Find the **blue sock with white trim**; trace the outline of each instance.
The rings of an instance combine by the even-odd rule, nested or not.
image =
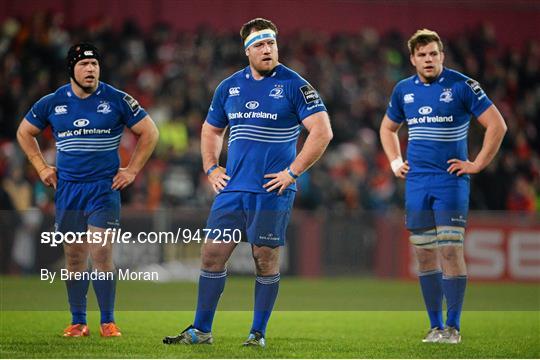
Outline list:
[[[266,328],[278,293],[279,287],[280,275],[279,273],[275,275],[265,276],[256,276],[255,293],[254,316],[250,333],[259,332],[265,337]]]
[[[443,287],[442,274],[441,270],[433,270],[435,271],[424,272],[420,272],[419,276],[419,280],[427,312],[430,320],[431,328],[437,328],[442,329],[444,328],[443,321],[443,311],[442,307],[443,299]]]
[[[79,324],[87,324],[86,314],[87,308],[87,294],[89,286],[90,281],[86,279],[87,280],[67,280],[66,285],[68,296],[68,301],[70,306],[70,310],[72,315],[72,325]]]
[[[214,272],[206,271],[201,269],[199,280],[197,309],[193,326],[199,330],[206,333],[211,332],[214,315],[218,304],[219,299],[224,289],[227,275],[227,271]]]
[[[96,295],[100,310],[101,316],[101,324],[114,322],[114,312],[115,300],[116,284],[116,280],[112,279],[108,280],[98,280],[92,280],[94,291]]]
[[[458,330],[460,330],[460,320],[467,280],[466,274],[461,276],[444,276],[442,282],[442,286],[447,305],[447,316],[446,325],[454,327]]]

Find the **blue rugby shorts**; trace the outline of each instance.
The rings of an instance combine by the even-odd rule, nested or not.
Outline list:
[[[447,226],[466,227],[469,204],[470,180],[468,176],[459,176],[448,174],[416,174],[407,176],[406,181],[405,203],[406,213],[406,229],[413,230],[430,229],[439,226]]]
[[[59,179],[55,195],[56,217],[55,225],[56,231],[63,232],[86,232],[88,225],[106,229],[109,228],[118,228],[120,225],[120,210],[121,204],[119,191],[111,189],[112,183],[112,179],[106,179],[89,182],[72,182]]]
[[[211,209],[206,228],[211,231],[210,239],[219,240],[213,238],[213,234],[219,234],[226,230],[230,232],[238,229],[242,234],[242,240],[258,246],[276,247],[285,245],[286,230],[290,217],[295,195],[295,191],[287,190],[278,196],[276,191],[269,193],[231,192],[223,192],[217,195]]]

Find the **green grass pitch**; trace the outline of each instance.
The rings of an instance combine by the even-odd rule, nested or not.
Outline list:
[[[47,285],[34,278],[0,278],[1,301],[0,324],[0,357],[6,358],[321,358],[540,358],[540,290],[537,284],[470,284],[466,300],[466,311],[462,318],[463,341],[460,345],[424,344],[420,341],[428,327],[427,317],[421,309],[421,297],[416,283],[347,278],[314,280],[287,278],[283,281],[275,311],[269,323],[266,349],[241,348],[241,344],[245,339],[251,323],[252,278],[230,277],[214,325],[215,344],[210,346],[167,346],[160,342],[165,335],[173,335],[192,322],[196,290],[196,283],[165,283],[125,282],[119,283],[116,319],[125,335],[120,339],[101,339],[98,331],[99,313],[94,310],[89,312],[90,337],[81,339],[62,338],[61,333],[69,320],[63,283]],[[89,295],[89,309],[95,309],[95,300],[91,289]]]

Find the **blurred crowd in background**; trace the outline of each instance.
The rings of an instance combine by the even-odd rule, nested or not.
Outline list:
[[[142,31],[135,23],[127,22],[117,32],[106,22],[95,20],[83,28],[68,30],[62,27],[62,14],[40,13],[24,20],[10,19],[0,26],[0,210],[38,208],[52,211],[54,194],[52,189],[44,187],[16,143],[16,127],[34,102],[69,81],[64,57],[70,45],[80,41],[91,41],[101,50],[101,80],[129,93],[145,107],[160,129],[160,140],[157,150],[133,185],[122,193],[124,208],[151,210],[184,206],[205,207],[212,203],[213,193],[202,170],[200,155],[200,131],[214,90],[221,80],[248,64],[238,33],[223,33],[210,28],[202,28],[195,32],[174,32],[165,24],[159,24],[149,31]],[[383,211],[403,207],[403,182],[394,178],[378,138],[378,129],[393,87],[398,81],[414,73],[405,44],[410,34],[392,33],[381,34],[369,29],[361,29],[355,34],[328,34],[310,31],[278,35],[280,61],[306,78],[320,93],[328,109],[333,126],[334,138],[323,158],[299,179],[299,192],[294,206],[305,209],[341,211],[368,210]],[[540,211],[540,43],[531,43],[521,48],[505,48],[498,44],[493,30],[487,25],[474,31],[443,39],[445,46],[445,65],[477,79],[505,117],[508,128],[500,153],[486,170],[472,178],[471,209],[531,211]],[[469,151],[473,160],[482,145],[483,128],[473,119],[469,141]],[[39,139],[45,158],[54,165],[55,143],[49,128]],[[120,151],[123,164],[127,164],[137,139],[127,130]],[[407,142],[407,132],[403,128],[399,134],[404,149]]]

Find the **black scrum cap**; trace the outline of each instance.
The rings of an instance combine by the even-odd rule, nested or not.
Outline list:
[[[74,78],[74,68],[77,62],[81,60],[91,58],[96,59],[99,63],[101,60],[98,50],[95,46],[89,43],[81,43],[74,45],[69,49],[67,57],[67,62],[68,72],[70,77]]]

